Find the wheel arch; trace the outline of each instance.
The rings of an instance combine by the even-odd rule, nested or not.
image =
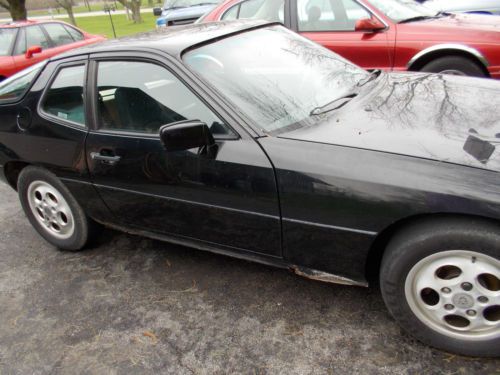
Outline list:
[[[431,213],[429,214],[419,214],[403,218],[391,224],[378,233],[369,250],[365,266],[365,272],[366,278],[370,285],[374,285],[378,284],[378,280],[382,258],[387,246],[392,238],[401,230],[408,227],[432,220],[437,220],[441,221],[453,219],[473,219],[485,222],[500,224],[500,220],[488,217],[477,215],[457,213]]]
[[[8,183],[13,189],[17,191],[17,184],[19,175],[24,168],[30,165],[29,163],[21,161],[8,161],[4,166],[4,173]]]
[[[488,77],[490,76],[487,67],[489,66],[489,62],[481,52],[474,48],[468,46],[457,44],[443,44],[432,46],[419,52],[411,58],[407,65],[407,69],[410,71],[418,71],[424,67],[428,63],[437,58],[448,56],[457,56],[464,57],[474,62],[482,69],[484,74]]]

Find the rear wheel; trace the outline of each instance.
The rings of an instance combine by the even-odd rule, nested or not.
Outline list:
[[[56,176],[44,169],[32,166],[28,166],[21,171],[18,180],[18,190],[20,201],[24,211],[30,222],[40,235],[50,243],[59,248],[67,250],[79,250],[85,246],[89,237],[89,230],[92,224],[81,207],[66,187]]]
[[[486,77],[485,73],[478,64],[471,60],[467,58],[459,56],[445,56],[433,60],[422,67],[421,71],[426,72],[438,73],[445,74],[465,76]]]
[[[381,270],[381,288],[384,300],[390,312],[402,327],[418,339],[434,347],[461,354],[476,356],[500,356],[500,226],[492,223],[465,219],[446,222],[432,221],[407,228],[394,237],[388,246],[383,258]]]

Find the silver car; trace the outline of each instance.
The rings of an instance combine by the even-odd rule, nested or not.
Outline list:
[[[437,11],[455,12],[500,15],[500,0],[429,0],[424,2],[424,5],[429,7]]]

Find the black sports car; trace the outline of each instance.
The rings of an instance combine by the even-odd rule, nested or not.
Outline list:
[[[442,75],[368,73],[331,52],[278,25],[251,21],[186,26],[80,49],[30,68],[0,84],[0,174],[18,193],[26,215],[40,235],[59,248],[77,251],[86,245],[97,223],[134,233],[293,270],[297,274],[322,281],[360,285],[379,279],[383,297],[392,315],[413,336],[433,346],[468,355],[493,356],[500,355],[500,154],[497,148],[500,142],[500,82]]]

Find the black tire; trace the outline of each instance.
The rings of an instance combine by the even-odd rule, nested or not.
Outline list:
[[[474,252],[491,261],[496,268],[500,259],[500,225],[492,222],[465,218],[430,220],[412,225],[398,232],[389,243],[383,256],[380,273],[380,285],[383,298],[388,309],[397,322],[411,335],[426,344],[447,351],[463,355],[485,357],[500,357],[500,327],[494,326],[493,331],[488,331],[490,336],[473,340],[469,337],[452,337],[436,327],[443,323],[445,331],[451,329],[438,317],[438,324],[433,326],[432,319],[419,318],[410,305],[410,299],[416,301],[415,294],[423,300],[422,294],[408,293],[405,284],[408,280],[410,287],[416,285],[411,273],[423,264],[434,277],[439,277],[432,265],[426,266],[429,257],[443,257],[452,256],[451,250],[462,250]],[[474,306],[455,306],[457,314],[467,312],[473,309],[478,311],[477,318],[483,318],[483,314],[477,301]],[[448,296],[460,298],[465,293],[462,289],[464,277]],[[438,292],[438,299],[435,306],[446,308],[446,295],[442,287]],[[474,258],[470,257],[469,267],[477,267]],[[474,282],[474,291],[480,292],[484,290]],[[495,314],[494,322],[498,320],[498,305],[496,305]],[[431,278],[420,278],[426,283]],[[496,273],[497,283],[500,275]],[[422,306],[427,302],[419,301]],[[469,299],[476,301],[479,297]],[[418,293],[420,287],[415,287]]]
[[[475,62],[465,57],[457,56],[446,56],[435,59],[431,61],[421,68],[421,71],[426,72],[436,73],[440,73],[448,71],[454,71],[462,73],[462,75],[477,77],[486,77],[485,73],[479,65]]]
[[[40,167],[28,166],[23,169],[18,178],[18,193],[22,208],[31,224],[44,239],[56,247],[64,250],[75,251],[81,250],[88,243],[89,235],[92,232],[94,224],[87,216],[81,207],[64,184],[52,173]],[[29,203],[28,191],[32,183],[41,182],[50,185],[62,196],[69,207],[72,217],[71,221],[75,228],[67,238],[59,238],[48,229],[44,227],[36,217]]]

